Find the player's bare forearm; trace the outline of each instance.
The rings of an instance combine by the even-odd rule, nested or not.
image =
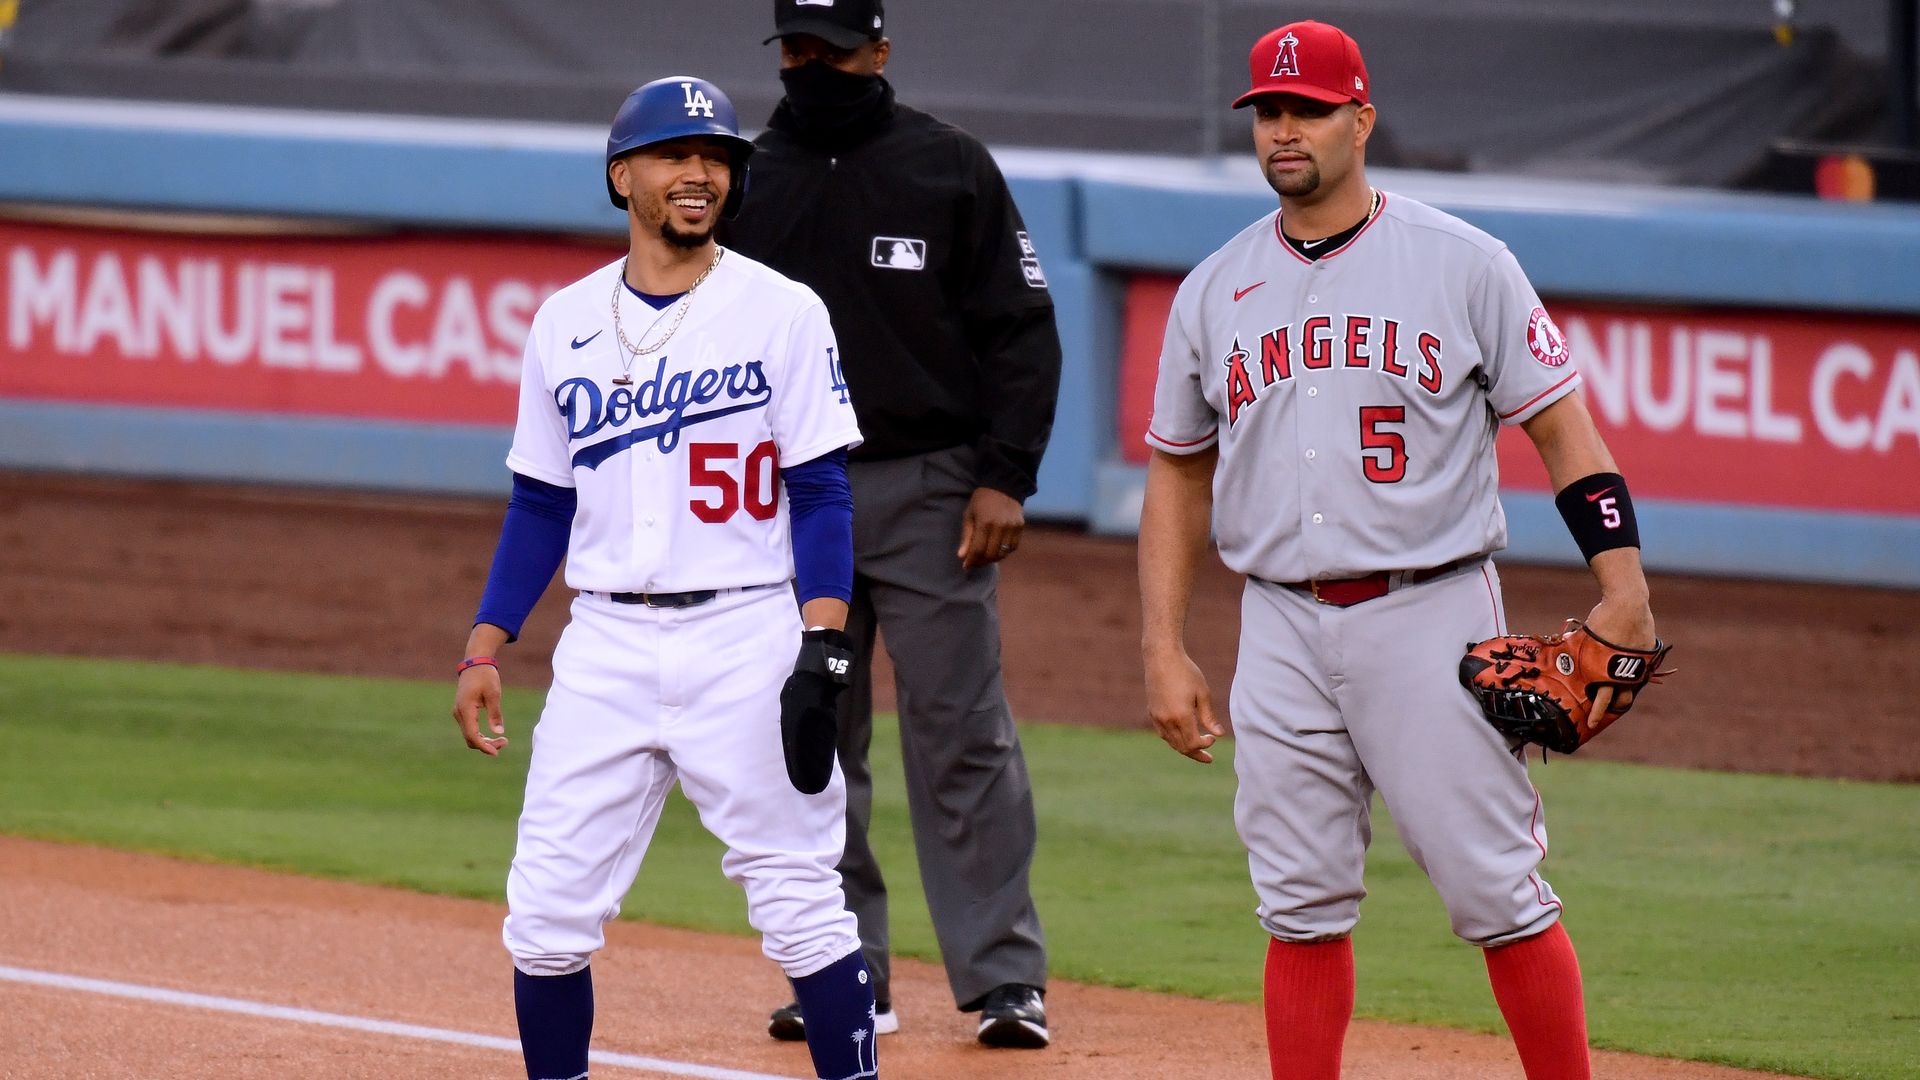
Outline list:
[[[500,650],[508,641],[510,636],[507,630],[489,623],[481,622],[472,627],[463,657],[486,656],[496,656]]]
[[[1617,466],[1578,392],[1560,399],[1522,424],[1545,464],[1556,495],[1572,482],[1594,473],[1617,472]],[[1652,647],[1655,637],[1648,587],[1637,547],[1620,547],[1600,552],[1588,563],[1600,586],[1602,598],[1587,620],[1594,633],[1614,644],[1638,648]]]
[[[1615,645],[1644,649],[1653,647],[1657,634],[1650,603],[1650,591],[1641,565],[1639,548],[1625,547],[1601,552],[1590,561],[1589,565],[1600,585],[1601,601],[1588,616],[1587,625],[1600,638]]]
[[[1146,494],[1143,502],[1138,560],[1143,609],[1143,660],[1149,715],[1158,733],[1175,751],[1202,763],[1213,762],[1209,748],[1226,730],[1214,715],[1207,680],[1185,650],[1184,627],[1195,576],[1207,548],[1211,522],[1211,483],[1218,452],[1210,449],[1199,454],[1182,457],[1155,452],[1149,466]]]
[[[501,706],[501,684],[497,665],[481,664],[465,668],[459,673],[452,715],[469,747],[494,758],[507,743]],[[495,657],[511,636],[504,628],[482,622],[473,626],[462,658]],[[480,720],[483,713],[487,716],[491,737],[481,735]]]
[[[1533,443],[1548,472],[1551,485],[1556,494],[1577,479],[1598,472],[1616,472],[1618,467],[1584,404],[1581,394],[1576,391],[1561,398],[1520,424]]]
[[[1141,518],[1138,551],[1138,566],[1143,609],[1143,651],[1184,651],[1184,627],[1194,579],[1207,548],[1211,528],[1212,480],[1218,458],[1217,447],[1191,455],[1171,455],[1155,450],[1150,461]]]
[[[844,630],[849,613],[849,606],[847,602],[833,597],[817,597],[805,602],[802,606],[802,618],[806,627],[824,627],[837,630]]]

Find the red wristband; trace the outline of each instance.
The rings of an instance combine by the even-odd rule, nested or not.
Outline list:
[[[489,656],[477,656],[464,659],[456,666],[456,675],[460,674],[472,667],[481,666],[492,666],[498,669],[496,658]]]

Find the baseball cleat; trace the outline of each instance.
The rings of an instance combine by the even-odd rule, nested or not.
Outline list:
[[[797,1042],[805,1040],[805,1029],[804,1018],[797,1002],[791,1002],[771,1012],[767,1033],[776,1040]],[[889,1005],[877,1005],[874,1020],[874,1034],[887,1035],[899,1032],[900,1023],[897,1013]]]
[[[994,989],[985,997],[977,1038],[983,1045],[999,1048],[1037,1049],[1048,1047],[1050,1039],[1041,989],[1023,984],[1006,984]]]
[[[805,1039],[804,1021],[799,1004],[795,1001],[778,1008],[771,1013],[768,1025],[768,1035],[776,1040],[797,1042]]]

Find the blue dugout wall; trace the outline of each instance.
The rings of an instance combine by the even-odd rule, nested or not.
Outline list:
[[[283,217],[393,225],[619,236],[624,221],[605,199],[598,168],[605,134],[596,128],[75,101],[0,95],[0,202]],[[1544,294],[1603,299],[1920,315],[1920,206],[1822,204],[1808,200],[1380,170],[1376,183],[1458,214],[1508,241]],[[1119,463],[1113,423],[1122,280],[1133,270],[1183,272],[1274,203],[1250,162],[1099,156],[1016,150],[998,152],[1052,283],[1067,362],[1055,432],[1031,514],[1123,533],[1132,527],[1141,471]],[[0,401],[0,466],[467,493],[505,491],[504,430]],[[1641,510],[1650,564],[1663,568],[1920,587],[1920,518],[1794,511],[1646,501]],[[1509,496],[1515,557],[1573,563],[1579,556],[1544,496]],[[277,433],[270,457],[250,451],[265,424]]]

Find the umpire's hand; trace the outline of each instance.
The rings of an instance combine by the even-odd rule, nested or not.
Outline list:
[[[852,639],[840,629],[821,628],[805,631],[795,666],[780,694],[782,743],[788,775],[793,786],[803,794],[812,795],[823,791],[831,781],[837,742],[836,704],[839,696],[850,683],[854,656]]]
[[[1020,502],[1004,492],[982,486],[974,491],[964,514],[962,535],[957,554],[966,570],[1000,561],[1018,549],[1024,530],[1024,513]]]

